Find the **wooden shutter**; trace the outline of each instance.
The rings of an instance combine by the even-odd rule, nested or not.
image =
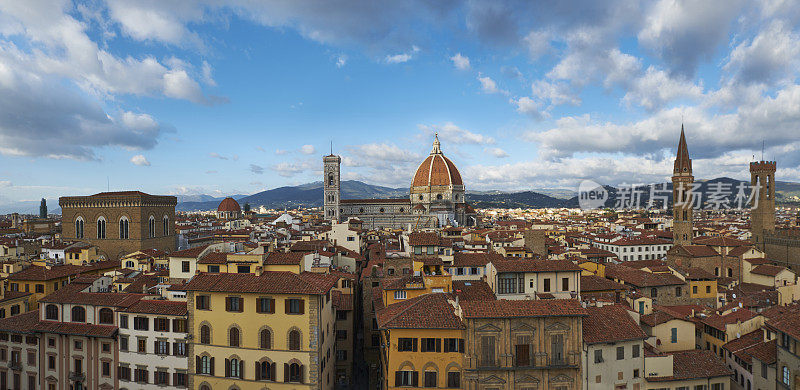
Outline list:
[[[214,374],[215,370],[215,359],[216,358],[212,357],[210,359],[210,375],[212,376],[216,375]]]
[[[229,359],[225,359],[225,377],[230,377],[231,371],[231,363]]]
[[[435,344],[436,353],[437,352],[441,352],[441,339],[439,338],[437,338]]]
[[[400,371],[396,371],[395,374],[395,386],[398,387],[402,385],[402,372]]]
[[[262,298],[256,298],[255,302],[256,304],[256,313],[262,313],[261,308],[261,306]]]
[[[173,343],[173,354],[174,356],[178,356],[178,343]]]
[[[159,347],[159,343],[156,339],[156,341],[154,341],[154,352],[155,354],[159,354],[158,345]]]
[[[418,387],[419,377],[419,372],[415,371],[413,371],[412,376],[412,386],[414,387]]]
[[[303,299],[299,299],[299,314],[304,314],[304,305],[305,301]]]
[[[458,345],[459,351],[457,352],[464,353],[465,351],[465,340],[463,339],[458,339]]]
[[[239,370],[238,374],[240,375],[237,377],[242,379],[245,377],[244,370],[244,362],[243,360],[239,360]]]
[[[271,370],[270,374],[270,379],[273,381],[277,381],[277,365],[276,363],[272,363],[270,369]]]
[[[270,309],[268,312],[268,313],[273,314],[275,313],[275,299],[273,298],[269,298],[269,303],[270,301],[269,308]]]
[[[305,367],[304,365],[300,365],[299,367],[300,373],[300,383],[305,383]]]
[[[289,365],[288,363],[284,363],[284,382],[288,383],[290,378],[290,370]],[[287,307],[288,309],[288,305],[287,303]]]
[[[285,313],[288,314],[290,313],[290,300],[288,299],[286,299],[284,300],[285,304]]]
[[[231,306],[230,297],[226,297],[225,300],[226,307],[226,311],[230,312],[231,310]]]
[[[418,350],[418,340],[419,339],[415,338],[411,340],[413,340],[412,347],[412,351],[415,352]]]
[[[170,323],[169,319],[163,319],[165,327],[165,332],[170,332]]]
[[[178,373],[173,373],[172,376],[172,383],[177,386],[178,382]]]
[[[200,356],[196,356],[196,374],[200,374],[201,372],[201,358]]]
[[[170,344],[171,343],[167,342],[166,341],[165,354],[169,355],[170,348]]]
[[[261,380],[261,375],[260,364],[259,362],[255,362],[255,380]]]

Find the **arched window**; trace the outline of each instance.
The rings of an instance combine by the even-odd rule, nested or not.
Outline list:
[[[171,231],[169,223],[169,217],[165,215],[162,220],[163,228],[163,235],[166,236],[170,235],[170,231]]]
[[[331,172],[328,176],[328,184],[329,186],[333,186],[334,184],[334,174],[332,173]]]
[[[151,215],[148,222],[148,226],[149,238],[151,238],[155,237],[155,218],[152,216]]]
[[[263,329],[260,333],[260,348],[265,349],[271,349],[271,332],[267,329]]]
[[[100,239],[105,239],[106,237],[106,221],[104,217],[100,217],[97,221],[97,238]]]
[[[209,326],[207,325],[202,325],[200,329],[200,343],[203,344],[210,344],[211,342],[211,330]]]
[[[79,306],[74,306],[71,310],[71,321],[74,322],[85,322],[85,310],[83,307]]]
[[[289,350],[300,350],[300,346],[301,342],[300,340],[301,336],[299,331],[295,329],[296,330],[291,330],[289,333]]]
[[[113,312],[111,309],[107,308],[102,308],[99,312],[99,323],[102,324],[113,324]]]
[[[58,307],[54,304],[48,304],[45,309],[46,313],[45,319],[49,320],[58,320]]]
[[[238,378],[240,378],[241,371],[240,368],[241,361],[238,359],[234,358],[229,360],[229,377]]]
[[[211,365],[209,356],[203,356],[201,359],[201,365],[200,370],[202,374],[210,374],[211,370]]]
[[[125,268],[134,269],[135,265],[134,261],[130,260],[125,262]]]
[[[297,363],[293,363],[289,365],[289,382],[301,382],[302,378],[302,372],[301,365]]]
[[[240,332],[238,328],[232,327],[229,331],[229,345],[233,347],[238,347],[240,344],[239,339],[240,341]]]
[[[82,217],[78,217],[75,222],[75,230],[76,238],[80,239],[84,238],[84,228],[85,226],[84,221]]]
[[[122,239],[128,239],[129,237],[129,222],[128,218],[124,216],[120,218],[119,225],[119,238]]]
[[[200,390],[211,390],[209,386],[207,385],[202,385],[200,388]]]
[[[268,361],[256,362],[257,369],[256,376],[256,380],[260,380],[275,381],[276,379],[275,375],[276,365],[275,363],[271,363]]]

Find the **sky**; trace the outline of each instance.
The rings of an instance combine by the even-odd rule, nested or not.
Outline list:
[[[607,184],[662,182],[669,177],[682,123],[685,128],[696,178],[748,178],[748,162],[763,157],[778,162],[777,180],[800,181],[800,30],[800,2],[776,0],[541,1],[453,0],[202,1],[118,0],[74,2],[0,0],[0,204],[112,190],[138,190],[155,194],[249,194],[272,188],[321,180],[322,156],[332,151],[343,157],[342,178],[395,187],[408,187],[416,167],[430,151],[433,135],[438,132],[443,152],[457,164],[468,190],[575,189],[584,178]]]

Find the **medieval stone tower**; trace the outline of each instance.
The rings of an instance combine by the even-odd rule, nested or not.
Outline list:
[[[750,163],[751,185],[755,192],[757,185],[757,196],[754,196],[751,205],[751,226],[752,240],[756,246],[761,250],[765,249],[764,243],[766,235],[773,233],[775,229],[775,183],[776,161],[758,161]]]
[[[339,156],[331,154],[323,157],[324,169],[323,185],[324,193],[324,211],[325,219],[335,223],[340,222],[340,173],[341,159]]]
[[[692,173],[692,163],[688,151],[683,125],[682,124],[680,138],[674,166],[672,179],[673,189],[673,243],[676,245],[691,245],[693,230],[693,215],[691,193],[692,184],[694,180]]]

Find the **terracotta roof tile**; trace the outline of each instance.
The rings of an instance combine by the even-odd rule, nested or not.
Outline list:
[[[268,252],[264,261],[263,265],[300,265],[305,255],[311,252]]]
[[[261,275],[224,273],[220,274],[212,274],[202,273],[195,276],[186,286],[186,291],[232,292],[251,293],[300,294],[326,294],[338,282],[338,276],[305,272],[298,274],[287,272],[272,271],[262,273]]]
[[[455,308],[449,301],[451,298],[450,294],[442,293],[426,294],[387,306],[376,313],[376,317],[379,327],[383,328],[430,329],[465,329],[464,325],[460,318],[456,315]]]
[[[456,280],[451,282],[454,294],[462,301],[489,300],[495,300],[496,297],[490,286],[484,280],[474,281]]]
[[[587,307],[588,316],[583,319],[583,341],[589,344],[615,342],[647,339],[647,335],[628,313],[626,309],[618,305],[608,305],[600,307]]]
[[[625,286],[612,280],[595,275],[590,275],[586,276],[580,276],[580,284],[581,292],[588,292],[616,290],[625,290],[629,289]]]
[[[690,350],[671,353],[673,357],[673,375],[668,377],[646,377],[647,382],[657,382],[709,378],[727,376],[732,373],[717,356],[711,350]]]
[[[461,304],[465,318],[503,318],[526,317],[567,316],[583,316],[588,315],[586,311],[577,300],[567,299],[560,299],[556,300],[505,300],[483,301],[468,301]]]
[[[116,326],[104,325],[98,325],[82,323],[72,323],[52,321],[38,321],[32,328],[35,332],[64,334],[69,335],[77,335],[93,337],[114,337],[118,329]]]
[[[126,309],[120,310],[121,312],[134,313],[177,316],[186,316],[188,313],[187,302],[160,300],[162,299],[143,299],[130,306]]]

